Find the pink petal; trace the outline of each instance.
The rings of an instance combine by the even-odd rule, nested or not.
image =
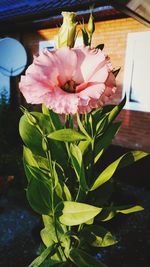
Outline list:
[[[77,95],[72,93],[68,93],[64,91],[60,88],[59,87],[55,87],[55,90],[52,91],[50,97],[44,99],[44,103],[51,109],[55,112],[61,114],[75,114],[77,111],[78,99]]]
[[[77,55],[77,67],[76,71],[74,75],[74,80],[79,83],[88,81],[92,73],[93,74],[98,65],[104,61],[105,61],[105,57],[101,50],[93,49],[88,48],[90,47],[82,47],[84,48],[80,48],[74,49]]]
[[[116,82],[114,74],[111,72],[110,71],[108,77],[106,81],[106,86],[111,87],[115,87],[116,86]]]
[[[40,53],[39,57],[34,58],[33,64],[30,65],[26,71],[27,76],[28,75],[31,75],[35,80],[44,82],[42,81],[46,80],[45,81],[55,85],[56,84],[58,84],[58,81],[59,71],[57,67],[55,58],[55,54],[45,49]]]
[[[76,94],[82,99],[83,98],[88,98],[86,97],[91,98],[98,99],[103,93],[105,89],[105,85],[102,83],[92,83],[92,85],[91,85],[84,90]]]
[[[55,50],[57,51],[55,53],[56,59],[55,57],[56,62],[55,63],[59,72],[59,77],[60,85],[64,85],[67,81],[71,80],[73,75],[76,68],[77,62],[77,57],[75,52],[68,47],[64,47],[60,49]]]
[[[82,113],[89,112],[94,108],[101,106],[108,101],[110,96],[115,92],[116,88],[115,78],[112,72],[112,67],[108,58],[100,50],[92,49],[88,47],[76,48],[71,49],[66,47],[52,51],[44,50],[39,56],[35,58],[32,65],[27,68],[26,75],[21,77],[21,80],[19,85],[20,89],[27,101],[27,102],[37,104],[44,103],[51,109],[57,113],[64,114],[74,114],[78,112]],[[74,80],[77,85],[75,93],[66,92],[62,89],[62,85],[71,80]]]
[[[32,103],[37,104],[41,103],[39,99],[41,96],[50,92],[51,89],[52,91],[52,87],[47,85],[43,82],[43,85],[42,82],[38,82],[33,79],[30,77],[25,76],[21,76],[21,82],[20,80],[19,86],[20,90],[28,103]]]

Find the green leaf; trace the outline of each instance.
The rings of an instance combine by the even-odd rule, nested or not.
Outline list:
[[[23,158],[26,164],[30,165],[28,166],[33,166],[38,168],[39,167],[38,164],[34,158],[32,153],[30,149],[29,149],[25,146],[23,146]]]
[[[41,238],[45,246],[48,247],[54,244],[54,240],[56,236],[53,237],[53,235],[55,232],[53,234],[53,229],[52,227],[50,228],[46,227],[40,231]]]
[[[100,226],[96,225],[86,226],[82,231],[81,229],[80,235],[83,239],[83,241],[86,241],[90,245],[96,247],[105,247],[113,245],[117,243],[116,239],[112,236],[111,232],[104,228]]]
[[[66,256],[69,252],[70,246],[70,238],[68,234],[67,233],[67,227],[64,225],[63,225],[56,220],[54,222],[54,220],[51,216],[43,215],[43,219],[45,227],[45,228],[40,231],[42,232],[40,232],[42,240],[46,247],[48,247],[54,243],[58,243],[58,238],[61,243],[61,246],[65,248],[65,250]],[[66,260],[63,254],[62,253],[62,257],[64,261]],[[56,257],[52,257],[52,259],[56,259]],[[57,228],[57,232],[56,234],[56,230]]]
[[[91,140],[91,138],[84,127],[81,121],[78,113],[77,114],[77,124],[81,132],[86,136],[87,136],[88,139]]]
[[[27,198],[29,202],[30,205],[34,211],[40,214],[50,214],[52,210],[51,192],[50,187],[47,183],[37,180],[31,180],[31,181],[27,188]]]
[[[96,189],[100,186],[106,182],[110,179],[111,179],[115,172],[120,169],[127,166],[132,164],[137,161],[148,155],[148,153],[140,151],[132,151],[134,152],[129,152],[125,154],[120,157],[115,161],[108,166],[98,177],[94,183],[90,190],[92,191]]]
[[[108,106],[108,109],[107,106],[102,109],[102,112],[100,109],[101,115],[101,119],[100,117],[99,122],[96,123],[96,137],[101,137],[104,133],[105,135],[106,130],[107,130],[118,115],[122,109],[125,104],[126,100],[126,95],[123,100],[119,103],[120,104],[113,107],[114,106]],[[97,113],[95,116],[97,117]],[[110,108],[110,112],[109,110]]]
[[[78,145],[78,146],[81,151],[82,155],[85,153],[88,147],[91,143],[92,142],[88,140],[86,141],[80,141]]]
[[[45,154],[42,148],[42,136],[40,132],[35,125],[31,125],[28,121],[25,115],[23,115],[20,120],[19,127],[19,129],[20,135],[25,145],[35,154],[42,155],[40,156],[45,156]],[[44,134],[48,134],[54,129],[52,129],[49,121],[49,117],[41,113],[37,112],[31,112],[31,116],[32,115],[36,118],[38,125],[42,130]]]
[[[67,186],[63,181],[59,181],[56,186],[55,189],[57,195],[60,199],[64,201],[65,200],[71,201],[72,199],[72,197],[68,187]]]
[[[123,209],[121,208],[116,211],[124,214],[127,214],[140,211],[144,210],[145,209],[141,206],[138,205],[124,209],[123,207]]]
[[[52,188],[51,181],[50,181],[45,173],[38,169],[37,168],[26,165],[26,172],[28,179],[29,182],[26,193],[27,193],[27,198],[30,204],[34,211],[40,214],[50,214],[51,212],[52,207],[51,192]]]
[[[47,106],[43,103],[42,106],[42,113],[45,115],[49,116],[49,110]]]
[[[105,107],[106,106],[102,107],[96,109],[92,111],[91,112],[94,123],[94,128],[97,124],[101,119],[104,114],[103,115],[103,111]]]
[[[76,131],[76,130],[71,129],[67,128],[69,129],[64,129],[58,130],[54,132],[53,132],[47,136],[49,138],[55,140],[67,142],[72,142],[77,141],[86,140],[86,137],[82,134]]]
[[[85,28],[81,29],[82,33],[83,43],[86,47],[87,46],[89,45],[89,37],[87,32]]]
[[[59,115],[51,110],[49,110],[50,115],[51,119],[51,120],[53,123],[55,127],[55,129],[58,129],[56,130],[62,129],[62,125]]]
[[[53,131],[52,125],[51,125],[49,120],[49,116],[46,115],[40,112],[31,112],[31,116],[32,114],[36,119],[40,128],[41,128],[44,134],[46,135]]]
[[[46,171],[33,166],[29,166],[25,161],[24,164],[25,168],[26,166],[26,175],[29,183],[32,179],[42,180],[40,181],[47,182],[48,182],[50,178],[49,174],[50,173]]]
[[[45,261],[47,257],[52,255],[56,253],[56,250],[57,246],[58,245],[54,244],[50,246],[43,251],[41,255],[36,258],[28,267],[38,267]],[[54,262],[55,265],[57,262]]]
[[[108,125],[108,113],[107,113],[103,115],[99,121],[96,126],[96,133],[98,137],[98,133],[99,134],[103,133],[106,128]]]
[[[48,115],[49,117],[50,123],[53,130],[57,130],[62,129],[62,125],[58,114],[49,109],[43,104],[42,105],[42,110],[43,114]]]
[[[55,222],[51,216],[43,215],[43,220],[45,227],[46,228],[42,229],[40,233],[42,240],[46,247],[48,247],[52,245],[53,243],[57,243],[58,241],[57,236],[59,239],[59,240],[63,241],[64,235],[67,231],[66,226],[63,225],[58,222],[57,219]],[[56,232],[55,227],[57,227],[57,234],[56,236]]]
[[[71,158],[72,164],[74,168],[74,170],[78,179],[80,183],[80,185],[83,191],[88,191],[88,187],[85,176],[84,167],[83,163],[82,154],[78,146],[77,146],[73,144],[71,144],[70,149],[71,154]]]
[[[144,208],[138,205],[134,206],[130,205],[126,206],[122,206],[118,207],[111,206],[113,207],[104,208],[99,217],[100,220],[102,221],[106,221],[110,220],[115,217],[117,213],[127,214],[136,212],[144,210]]]
[[[99,137],[97,141],[96,139],[95,150],[95,156],[94,163],[96,163],[98,161],[102,154],[105,148],[106,148],[111,144],[112,140],[113,139],[115,135],[118,131],[121,125],[121,122],[116,122],[118,123],[111,124],[108,128],[104,134],[100,139]]]
[[[102,263],[103,262],[98,261],[93,257],[88,254],[82,250],[77,248],[75,248],[70,251],[70,255],[69,256],[72,262],[76,264],[77,266],[84,267],[105,267],[107,266]]]
[[[42,144],[42,135],[36,127],[29,124],[25,116],[22,116],[19,126],[20,134],[26,146],[32,151],[34,155],[38,155],[44,157],[45,157],[45,152],[43,151]],[[63,165],[65,170],[67,169],[67,156],[65,144],[61,142],[56,141],[52,140],[49,140],[49,147],[51,152],[52,160],[58,161],[57,162],[61,165]],[[47,134],[53,131],[53,130],[51,126],[49,117],[41,113],[34,112],[33,114],[37,119],[39,127],[40,127],[45,134]]]
[[[98,214],[101,212],[102,208],[100,208],[90,205],[82,203],[70,201],[64,201],[63,204],[63,210],[61,206],[61,211],[62,213],[59,218],[60,222],[63,224],[70,226],[78,225],[84,223],[93,218]]]
[[[24,146],[23,147],[23,159],[26,164],[33,167],[44,169],[48,171],[49,166],[48,161],[46,158],[38,155],[34,155],[30,149]]]
[[[62,170],[61,168],[58,164],[54,163],[53,164],[53,171],[54,185],[54,189],[56,193],[56,194],[55,198],[56,202],[60,202],[61,200],[65,201],[66,200],[72,200],[72,197],[68,187],[67,186],[64,181],[65,177],[64,176],[63,168]]]
[[[104,46],[104,44],[100,44],[95,47],[98,49],[103,50]]]
[[[125,95],[122,101],[111,110],[108,116],[108,123],[111,123],[118,115],[123,108],[126,102],[126,95]]]
[[[21,117],[19,125],[19,129],[20,135],[25,145],[30,148],[33,153],[44,156],[45,154],[42,148],[42,139],[41,135],[35,126],[33,126],[30,124],[29,123],[24,114],[24,116]]]

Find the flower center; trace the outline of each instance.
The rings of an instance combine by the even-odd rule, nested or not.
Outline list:
[[[76,87],[77,85],[75,81],[74,80],[70,80],[66,82],[62,87],[63,90],[70,93],[75,93],[76,91]]]

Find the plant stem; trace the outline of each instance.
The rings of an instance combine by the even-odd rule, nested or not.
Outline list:
[[[55,184],[54,177],[53,166],[51,156],[50,150],[49,150],[46,152],[47,160],[48,158],[49,168],[52,180],[52,189],[51,193],[52,203],[52,209],[53,219],[55,231],[56,236],[58,244],[59,244],[58,250],[57,251],[58,255],[62,262],[63,262],[63,259],[61,254],[59,250],[60,247],[60,249],[66,260],[67,260],[66,256],[64,252],[64,249],[62,248],[60,240],[58,235],[57,226],[55,214],[55,210],[54,195],[55,189],[54,191]]]
[[[54,220],[54,225],[56,237],[60,248],[66,260],[68,260],[66,256],[63,248],[62,248],[60,240],[58,234],[56,220],[55,213],[53,218]],[[62,262],[63,261],[62,256],[61,257]],[[60,252],[58,253],[61,255]]]

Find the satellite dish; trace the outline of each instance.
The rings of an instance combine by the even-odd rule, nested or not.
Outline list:
[[[18,75],[24,70],[27,63],[27,55],[25,50],[23,46],[20,42],[15,39],[7,37],[8,38],[1,39],[0,42],[0,72],[6,76],[16,76]]]

